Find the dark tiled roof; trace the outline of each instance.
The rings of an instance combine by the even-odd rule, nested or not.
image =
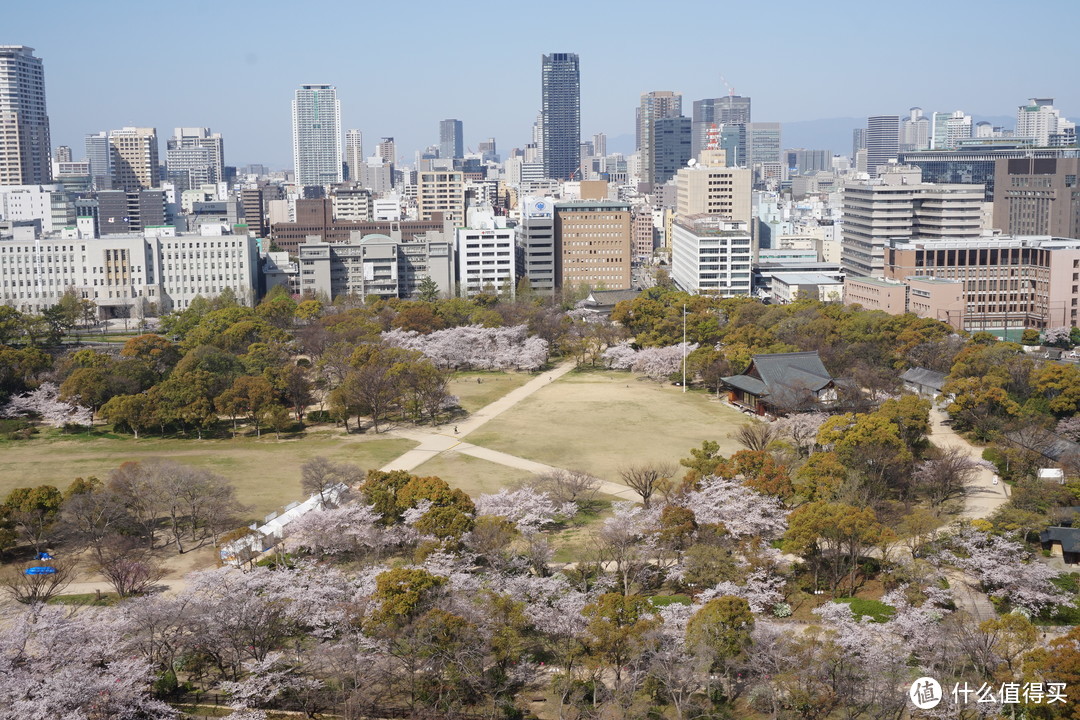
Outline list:
[[[581,303],[583,306],[613,306],[619,302],[626,300],[632,300],[637,298],[641,293],[641,291],[632,289],[626,289],[622,290],[595,290],[591,292],[588,298]]]
[[[1040,534],[1040,540],[1044,543],[1055,542],[1060,542],[1063,552],[1074,553],[1080,552],[1080,528],[1062,527],[1049,527]]]
[[[725,382],[735,387],[759,396],[773,396],[777,398],[788,393],[796,394],[802,391],[818,392],[834,381],[824,366],[817,352],[783,353],[752,356],[751,367],[744,374],[722,378]],[[760,380],[752,375],[755,371],[760,376]]]
[[[900,376],[901,380],[914,384],[932,388],[940,391],[946,380],[946,375],[942,373],[919,367],[915,367],[907,370]]]

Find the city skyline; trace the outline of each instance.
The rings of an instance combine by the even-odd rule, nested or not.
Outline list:
[[[1080,91],[1054,53],[1067,47],[1068,23],[1047,25],[1041,18],[1069,11],[1064,1],[1039,3],[1045,12],[1001,20],[1006,4],[989,2],[978,15],[953,6],[934,6],[934,23],[912,23],[896,41],[918,37],[921,46],[948,46],[952,54],[985,60],[1009,59],[1015,36],[1037,37],[1051,55],[1041,59],[1036,74],[1022,60],[990,63],[994,73],[973,72],[974,64],[943,64],[911,45],[910,58],[891,64],[855,62],[880,51],[880,34],[856,32],[858,24],[886,21],[884,11],[846,2],[811,9],[792,3],[778,4],[770,37],[798,32],[816,38],[847,61],[829,63],[827,71],[807,68],[800,43],[771,42],[767,58],[755,49],[759,34],[726,38],[724,59],[717,59],[710,43],[694,43],[678,32],[652,49],[647,62],[596,50],[595,34],[632,36],[639,31],[630,2],[620,14],[598,13],[596,23],[561,23],[578,6],[556,2],[548,12],[533,15],[526,30],[497,13],[495,3],[471,3],[474,12],[422,1],[410,12],[382,6],[364,9],[370,23],[400,31],[366,39],[362,54],[352,48],[350,22],[328,23],[319,36],[293,32],[279,17],[289,6],[268,1],[255,16],[242,7],[196,2],[195,9],[211,12],[223,26],[244,25],[246,39],[225,45],[216,40],[193,38],[183,63],[175,64],[158,53],[169,9],[138,7],[123,43],[102,46],[88,58],[32,5],[6,8],[3,43],[29,45],[44,59],[53,144],[81,148],[85,134],[116,127],[212,127],[227,139],[230,166],[258,162],[282,169],[292,166],[288,103],[296,86],[316,81],[338,86],[344,127],[360,129],[370,137],[396,136],[401,157],[411,162],[413,152],[438,142],[437,121],[450,116],[464,121],[466,149],[491,136],[505,149],[524,146],[540,105],[539,57],[557,51],[581,55],[581,136],[605,131],[615,150],[634,129],[634,111],[642,93],[664,88],[679,91],[687,101],[726,95],[728,82],[738,94],[754,97],[755,120],[789,122],[902,114],[916,104],[930,113],[961,109],[974,116],[1010,117],[1030,97],[1053,97],[1066,116],[1080,118]],[[478,94],[420,72],[438,48],[444,63],[446,29],[475,30],[477,25],[492,27],[485,37],[485,51],[491,55],[487,92]],[[65,10],[65,21],[91,34],[103,29],[109,15],[74,3]],[[724,27],[752,26],[753,8],[724,7]],[[319,12],[347,18],[356,6],[328,1]],[[417,9],[426,18],[407,34],[408,53],[400,52],[406,24]],[[367,69],[362,57],[393,58],[383,69]],[[683,11],[689,16],[713,9],[695,2]],[[109,4],[110,8],[137,7],[126,0]],[[476,59],[462,49],[461,63]],[[239,92],[249,101],[236,103]],[[124,66],[125,73],[106,72]]]

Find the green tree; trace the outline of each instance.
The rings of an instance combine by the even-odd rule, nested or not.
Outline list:
[[[434,302],[439,298],[440,292],[439,285],[429,276],[425,276],[417,286],[417,296],[420,301],[430,303]]]
[[[158,379],[164,378],[174,368],[181,358],[179,349],[176,345],[160,335],[150,334],[146,334],[130,338],[120,351],[120,356],[139,359],[151,367]]]
[[[215,399],[215,404],[219,411],[229,415],[233,420],[233,426],[234,434],[236,427],[235,422],[237,415],[246,414],[248,418],[257,431],[257,437],[261,437],[261,428],[264,409],[275,401],[275,394],[273,388],[265,378],[252,376],[241,376],[236,379],[230,387]]]
[[[646,597],[638,595],[624,595],[617,593],[606,593],[584,607],[582,614],[587,622],[587,637],[585,641],[588,652],[595,662],[607,664],[614,677],[615,692],[622,691],[625,668],[631,659],[645,652],[649,635],[660,623],[655,609]]]
[[[378,604],[376,609],[369,614],[367,621],[368,627],[376,631],[396,629],[418,616],[430,606],[438,592],[446,583],[446,578],[432,574],[424,569],[396,568],[380,573],[376,578],[376,589],[373,598]]]
[[[100,412],[102,417],[116,426],[125,425],[134,435],[138,440],[140,431],[158,422],[157,407],[150,395],[141,393],[133,395],[116,395],[102,406]]]
[[[1080,410],[1080,370],[1074,365],[1069,365],[1058,363],[1046,363],[1037,369],[1033,375],[1034,388],[1049,401],[1049,409],[1056,415],[1060,417],[1076,415]]]
[[[816,501],[796,509],[789,517],[789,526],[784,537],[784,550],[801,555],[814,567],[827,572],[833,591],[839,590],[845,576],[848,580],[847,594],[854,595],[858,588],[857,577],[860,561],[869,549],[882,543],[890,532],[880,524],[871,509],[855,507],[847,504]]]
[[[730,596],[723,596],[710,599],[691,617],[686,626],[686,643],[693,651],[711,659],[712,671],[724,671],[736,660],[741,658],[751,645],[751,636],[754,626],[754,618],[746,599]]]
[[[40,553],[47,547],[49,538],[56,526],[64,495],[55,487],[47,484],[35,487],[16,488],[9,492],[4,502],[3,508],[9,521],[13,526],[18,536],[25,542],[33,546],[35,553]]]

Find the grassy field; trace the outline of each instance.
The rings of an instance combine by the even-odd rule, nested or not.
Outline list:
[[[718,442],[723,455],[741,448],[727,435],[750,419],[701,392],[682,393],[680,388],[639,378],[629,373],[609,372],[571,373],[539,391],[468,436],[468,442],[555,466],[585,470],[603,479],[619,483],[618,467],[638,461],[676,462],[707,439]]]
[[[463,372],[455,374],[448,387],[449,394],[458,396],[463,409],[471,413],[491,403],[531,380],[535,376],[525,372],[511,373],[491,371],[493,372]]]
[[[534,477],[531,472],[506,466],[453,451],[447,451],[424,463],[412,471],[417,476],[438,476],[455,488],[460,488],[471,496],[487,493],[493,493]]]
[[[109,471],[125,461],[159,457],[208,469],[225,476],[234,484],[241,502],[252,507],[252,518],[260,518],[288,503],[303,499],[300,483],[300,466],[312,457],[323,456],[333,460],[354,463],[365,469],[377,468],[416,445],[413,441],[364,435],[346,437],[339,434],[315,432],[299,438],[277,441],[271,433],[260,439],[252,437],[212,440],[144,438],[137,441],[128,436],[59,436],[44,434],[29,440],[0,442],[0,498],[16,487],[51,484],[63,489],[76,477],[107,477]]]

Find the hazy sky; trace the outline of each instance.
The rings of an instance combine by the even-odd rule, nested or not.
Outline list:
[[[59,2],[5,2],[0,17],[0,44],[29,44],[44,60],[53,145],[69,144],[80,159],[85,133],[131,125],[156,127],[164,139],[178,126],[208,126],[224,135],[227,165],[263,162],[275,168],[291,167],[291,98],[300,83],[334,83],[342,101],[342,128],[361,128],[369,156],[380,136],[394,135],[401,155],[410,163],[413,151],[438,142],[438,122],[446,117],[462,119],[467,147],[494,135],[501,153],[527,142],[540,102],[541,54],[576,51],[581,58],[582,138],[603,130],[611,137],[633,133],[634,108],[642,91],[669,89],[682,92],[687,116],[693,100],[727,94],[721,76],[741,95],[751,95],[755,121],[786,121],[905,113],[908,107],[1010,117],[1029,96],[1053,97],[1066,116],[1080,116],[1074,42],[1078,24],[1071,0],[1030,0],[1025,4],[987,0],[978,3],[845,1],[789,2],[548,0],[544,2],[322,0],[318,2],[224,0]]]

